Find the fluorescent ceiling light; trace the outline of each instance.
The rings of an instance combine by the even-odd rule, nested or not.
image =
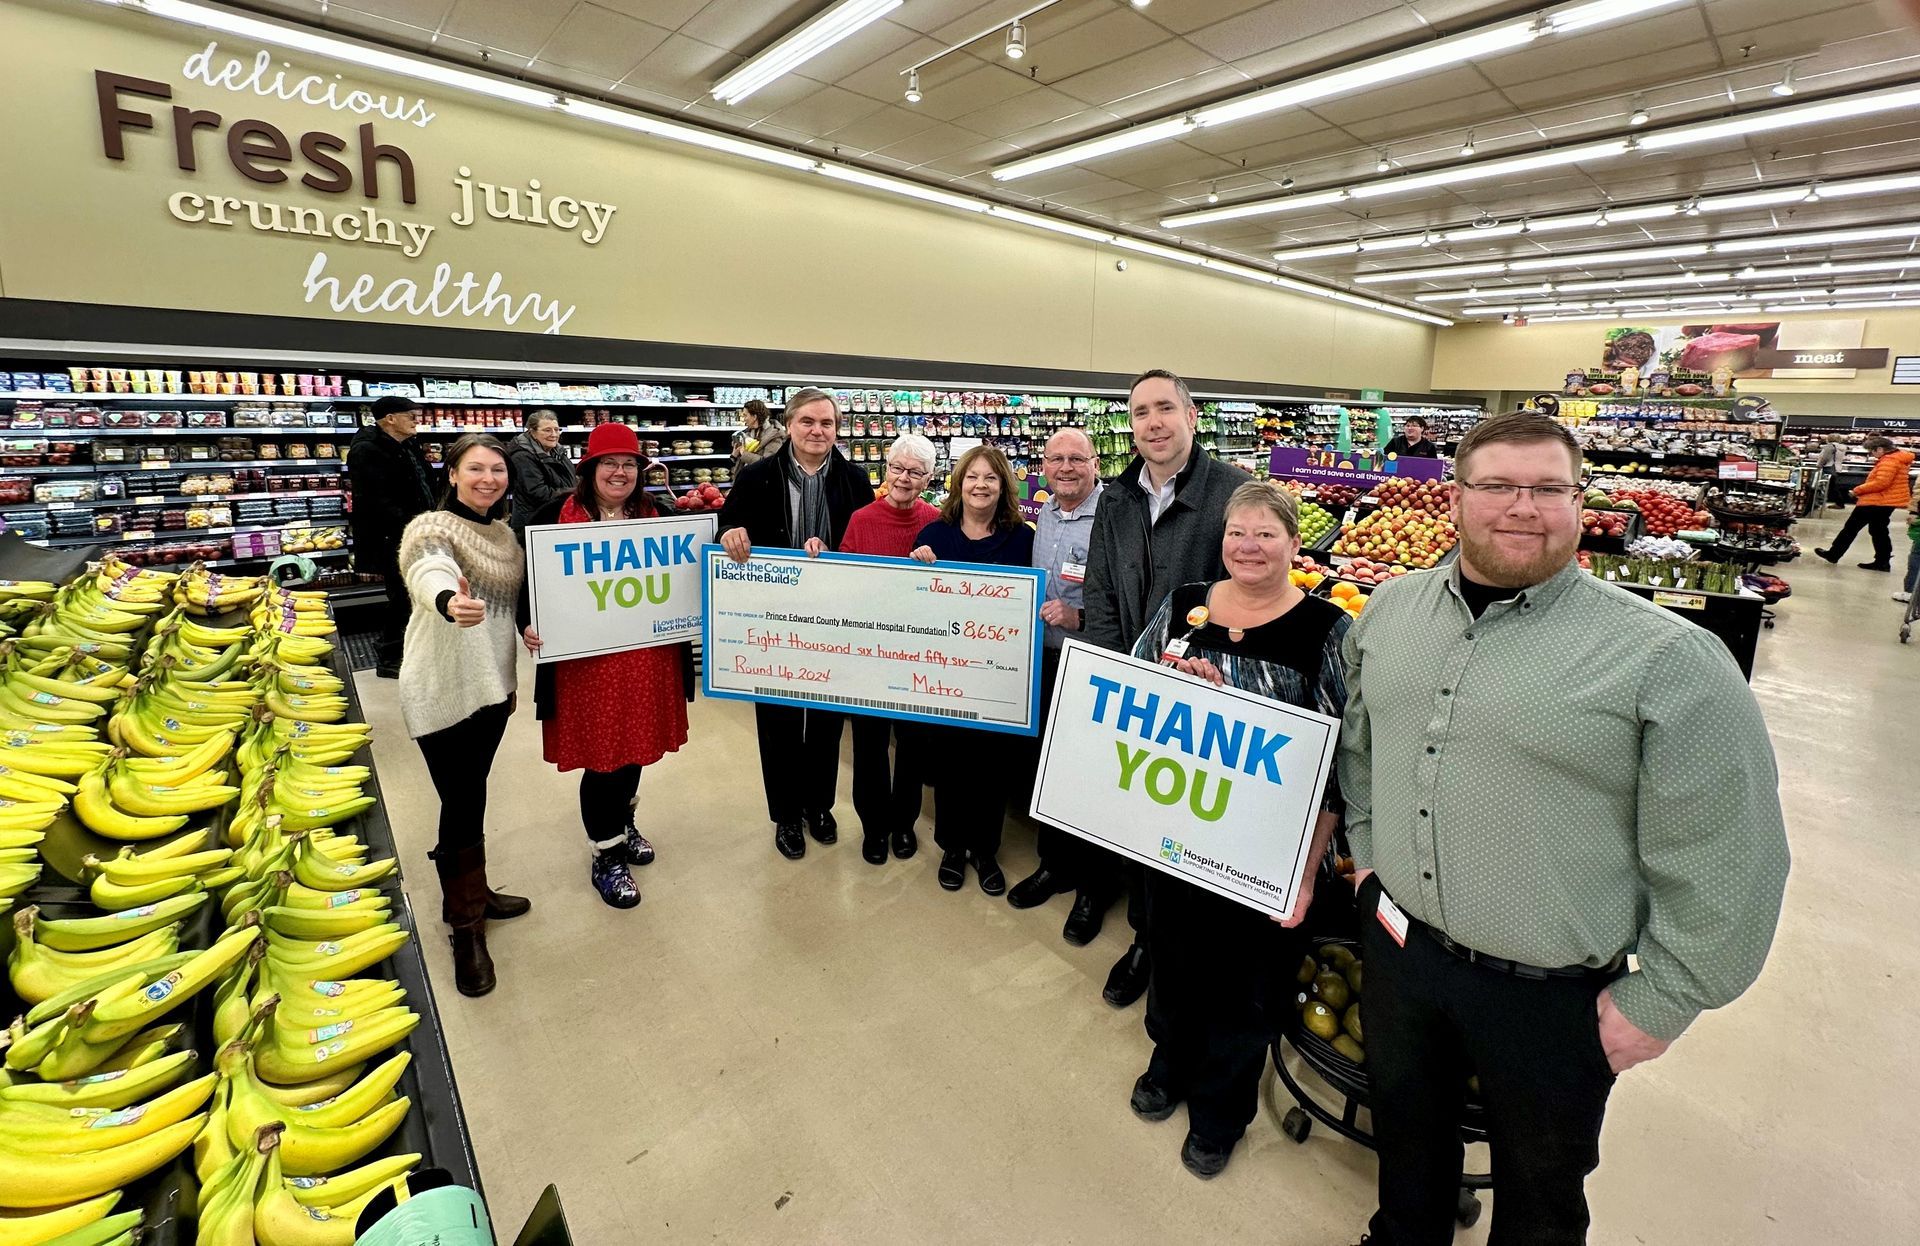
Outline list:
[[[1810,311],[1869,309],[1887,307],[1920,307],[1920,299],[1896,299],[1883,300],[1841,301],[1817,303],[1807,305],[1791,304],[1767,306],[1766,311],[1778,313],[1802,313]]]
[[[1385,55],[1296,81],[1266,88],[1195,111],[1192,124],[1213,127],[1345,95],[1498,54],[1528,44],[1544,36],[1581,30],[1675,5],[1682,0],[1600,0],[1596,3],[1568,5],[1537,18],[1506,22],[1444,38],[1402,52]],[[1172,136],[1179,131],[1158,130],[1165,122],[1131,128],[1121,134],[1152,134],[1121,146],[1101,147],[1097,143],[1072,144],[1044,155],[992,170],[995,180],[1008,180],[1064,164],[1081,162]]]
[[[1681,294],[1675,295],[1647,294],[1633,295],[1612,299],[1592,300],[1593,307],[1667,305],[1678,305],[1724,303],[1729,297],[1727,292],[1720,291],[1702,294]],[[1736,291],[1736,298],[1741,295]]]
[[[1686,286],[1731,280],[1733,275],[1727,272],[1710,272],[1668,276],[1589,281],[1557,284],[1559,290],[1570,292],[1587,292],[1616,289],[1645,288],[1656,288],[1666,286]]]
[[[1908,86],[1801,105],[1770,109],[1721,121],[1695,124],[1639,136],[1642,150],[1662,150],[1724,139],[1920,106],[1920,87]]]
[[[1183,134],[1195,127],[1191,118],[1179,117],[1145,126],[1132,128],[992,169],[992,177],[1000,182],[1077,163],[1156,142]]]
[[[842,165],[821,163],[816,166],[819,172],[830,178],[975,213],[985,213],[991,205],[985,201],[962,195],[954,194],[912,182]]]
[[[1920,234],[1920,222],[1892,226],[1834,230],[1808,234],[1768,236],[1730,240],[1713,244],[1712,249],[1718,253],[1742,253],[1772,250],[1784,250],[1798,246],[1816,246],[1912,237]]]
[[[1163,219],[1160,223],[1164,229],[1281,213],[1336,203],[1349,198],[1345,190],[1329,190],[1194,212],[1180,214]],[[997,170],[994,175],[997,179],[1000,175]]]
[[[1536,311],[1585,310],[1591,305],[1585,302],[1559,302],[1549,303],[1476,307],[1460,309],[1463,315],[1489,315],[1524,314]]]
[[[1612,252],[1561,255],[1517,260],[1507,265],[1507,272],[1531,272],[1605,264],[1609,265],[1672,258],[1682,258],[1704,254],[1710,250],[1707,244],[1695,243],[1630,249]]]
[[[1362,253],[1366,249],[1362,243],[1355,241],[1349,241],[1321,246],[1310,246],[1272,252],[1272,257],[1277,260],[1302,260],[1342,255],[1353,255]]]
[[[1895,271],[1911,268],[1920,270],[1920,255],[1909,255],[1897,258],[1878,260],[1828,261],[1820,263],[1763,269],[1757,269],[1750,265],[1735,276],[1740,279],[1770,280],[1793,277],[1870,272]]]
[[[1504,273],[1508,267],[1505,263],[1485,263],[1440,266],[1417,270],[1394,272],[1361,274],[1354,279],[1357,284],[1380,284],[1411,280],[1426,280],[1442,277],[1464,277]]]
[[[1113,240],[1113,245],[1129,250],[1167,260],[1197,266],[1206,264],[1206,256],[1151,242],[1124,236],[1116,236]]]
[[[832,6],[749,60],[723,78],[710,89],[712,97],[728,105],[734,105],[829,48],[841,42],[902,4],[904,0],[840,0]]]
[[[1839,286],[1821,289],[1807,288],[1757,290],[1751,295],[1756,298],[1769,299],[1778,297],[1816,299],[1845,298],[1858,298],[1871,295],[1920,295],[1920,283],[1896,283],[1883,285]]]
[[[1483,162],[1473,165],[1438,170],[1353,186],[1348,191],[1355,199],[1367,199],[1471,181],[1501,177],[1595,159],[1608,159],[1623,153],[1628,149],[1626,140],[1585,144],[1571,148],[1536,153]]]
[[[988,214],[1036,228],[1069,235],[1096,242],[1108,242],[1114,239],[1114,233],[1084,226],[1068,221],[994,203],[989,210]]]
[[[656,137],[698,146],[799,171],[811,171],[817,164],[817,160],[780,149],[594,102],[568,98],[559,105],[560,110],[569,115]]]
[[[1532,286],[1506,286],[1494,287],[1484,290],[1474,289],[1466,291],[1442,292],[1422,294],[1415,297],[1416,302],[1431,302],[1454,301],[1471,298],[1520,297],[1536,294],[1553,293],[1557,288],[1551,282]]]

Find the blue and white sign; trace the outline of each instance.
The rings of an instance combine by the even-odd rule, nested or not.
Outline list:
[[[709,695],[1031,735],[1038,732],[1038,678],[1043,630],[1037,613],[1044,596],[1044,570],[959,563],[924,564],[911,559],[827,554],[812,559],[797,551],[756,549],[747,563],[734,563],[718,545],[705,549],[704,691]]]
[[[1339,720],[1069,639],[1061,655],[1030,816],[1283,920],[1293,915],[1339,737]]]
[[[693,640],[700,634],[702,584],[699,552],[715,535],[716,517],[707,515],[532,526],[525,530],[531,624],[543,644],[536,661],[546,663]]]

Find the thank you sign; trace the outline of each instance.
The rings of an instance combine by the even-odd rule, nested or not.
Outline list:
[[[525,529],[532,626],[543,642],[537,660],[544,663],[691,640],[700,634],[702,586],[700,549],[714,538],[716,522],[712,516],[674,517],[534,526]]]
[[[1069,639],[1062,652],[1031,816],[1276,917],[1292,916],[1339,735],[1337,720]]]

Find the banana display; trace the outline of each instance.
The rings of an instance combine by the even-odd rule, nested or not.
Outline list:
[[[137,568],[111,558],[69,584],[0,580],[0,907],[14,934],[7,979],[27,1009],[0,1033],[0,1246],[113,1244],[137,1241],[143,1214],[125,1188],[184,1155],[198,1179],[196,1242],[221,1246],[349,1246],[358,1212],[389,1187],[402,1197],[420,1154],[380,1156],[413,1109],[399,1085],[413,1058],[403,1047],[420,1020],[398,983],[364,976],[409,940],[380,884],[396,871],[346,827],[376,801],[363,790],[372,770],[350,761],[369,741],[369,727],[348,721],[344,682],[327,667],[335,627],[324,593],[286,590],[261,578]],[[80,860],[92,914],[20,899],[41,878],[43,841],[63,816],[110,843]],[[210,1001],[212,1051],[187,1049],[196,1014],[192,1001]]]

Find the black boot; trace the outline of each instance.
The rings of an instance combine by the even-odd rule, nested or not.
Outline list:
[[[495,968],[486,944],[485,921],[483,917],[479,922],[470,925],[454,927],[451,937],[456,989],[463,995],[471,997],[485,996],[493,991],[497,984]]]
[[[487,909],[489,900],[484,844],[473,844],[456,850],[438,849],[433,853],[443,892],[443,915],[451,927],[455,984],[462,996],[484,996],[496,987],[496,972],[486,944]]]

